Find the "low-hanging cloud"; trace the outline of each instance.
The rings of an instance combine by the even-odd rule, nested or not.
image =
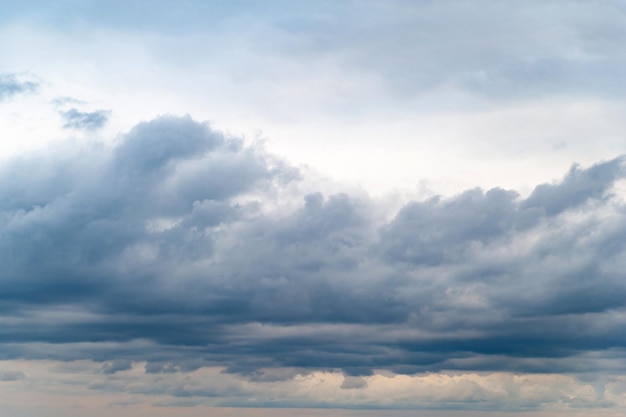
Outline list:
[[[626,175],[622,156],[587,168],[574,166],[560,182],[539,185],[526,199],[510,189],[470,190],[453,197],[409,202],[386,221],[378,201],[351,194],[298,193],[298,184],[308,181],[296,169],[257,146],[248,146],[188,117],[165,116],[136,126],[113,146],[87,145],[15,158],[0,168],[0,310],[0,354],[5,358],[92,359],[102,363],[99,373],[111,374],[130,369],[133,362],[145,362],[146,373],[188,372],[212,365],[260,381],[267,370],[343,370],[343,388],[362,389],[376,369],[402,373],[449,370],[529,372],[622,372],[626,339],[626,286],[623,280],[626,223],[625,206],[615,186]],[[280,371],[267,371],[270,379],[280,378]]]

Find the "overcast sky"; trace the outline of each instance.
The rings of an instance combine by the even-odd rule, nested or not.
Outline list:
[[[245,1],[116,1],[61,0],[0,3],[0,415],[13,417],[144,416],[466,417],[483,416],[626,416],[626,155],[626,6],[620,1]]]

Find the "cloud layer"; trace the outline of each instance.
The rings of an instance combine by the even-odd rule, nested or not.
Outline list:
[[[1,352],[3,359],[92,359],[103,363],[99,372],[107,375],[130,369],[131,363],[144,362],[146,373],[171,373],[215,365],[250,378],[286,378],[263,373],[261,369],[340,370],[350,377],[342,386],[356,390],[364,386],[363,378],[381,370],[407,374],[441,370],[565,373],[623,373],[626,326],[624,267],[625,206],[618,186],[626,173],[622,157],[585,168],[575,166],[557,183],[541,184],[525,199],[513,191],[472,189],[453,197],[408,202],[396,213],[386,213],[381,202],[360,195],[299,192],[306,180],[295,168],[265,152],[186,117],[165,116],[136,126],[111,147],[99,144],[51,150],[6,161],[0,172],[0,240]]]
[[[626,40],[623,5],[618,2],[527,1],[504,5],[491,1],[238,2],[184,1],[173,12],[170,1],[90,2],[33,0],[0,5],[0,253],[0,415],[27,417],[203,415],[409,416],[532,415],[624,415],[626,404],[625,163],[624,157]],[[264,145],[233,137],[219,130],[272,139]],[[154,115],[189,113],[211,124],[183,117]]]

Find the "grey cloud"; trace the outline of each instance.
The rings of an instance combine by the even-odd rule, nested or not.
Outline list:
[[[296,193],[301,179],[296,169],[261,149],[224,135],[188,117],[166,116],[137,125],[113,146],[95,145],[54,150],[10,160],[0,170],[0,307],[2,314],[0,354],[5,358],[92,359],[102,362],[101,374],[126,370],[134,362],[145,362],[146,373],[182,373],[217,365],[255,381],[278,380],[313,369],[343,370],[348,379],[344,388],[358,388],[360,379],[378,369],[410,373],[447,369],[547,372],[621,372],[626,351],[624,262],[626,222],[623,203],[613,186],[624,177],[623,157],[585,168],[575,166],[560,182],[538,185],[527,199],[512,191],[472,189],[453,197],[409,202],[388,221],[381,215],[376,200],[348,194]],[[298,202],[281,200],[296,195]]]
[[[290,53],[299,54],[304,59],[334,59],[342,69],[373,77],[384,84],[397,95],[415,96],[430,91],[457,89],[490,99],[533,98],[556,94],[619,97],[626,87],[620,76],[626,63],[623,45],[626,34],[622,22],[623,10],[615,3],[575,3],[564,1],[530,1],[504,6],[500,3],[482,0],[473,2],[373,2],[358,8],[334,8],[332,17],[309,18],[306,25],[298,18],[278,26],[292,37]]]
[[[546,211],[548,215],[556,214],[575,205],[579,205],[590,199],[598,199],[603,197],[615,180],[624,176],[624,158],[617,158],[609,162],[597,165],[585,170],[581,169],[578,165],[574,165],[560,184],[543,184],[535,188],[532,194],[525,201],[522,207],[525,209],[536,208]]]
[[[57,97],[50,101],[56,107],[62,107],[68,105],[77,105],[81,106],[87,104],[85,101],[77,99],[72,97],[67,96],[63,96],[61,97]]]
[[[141,10],[141,18],[104,23],[101,6],[89,6],[77,12],[83,21],[93,21],[94,25],[110,24],[122,31],[135,31],[137,26],[149,22],[160,31],[181,30],[188,35],[192,27],[194,35],[171,47],[161,46],[160,53],[170,57],[170,52],[196,63],[203,59],[188,46],[198,38],[204,47],[220,51],[222,39],[251,47],[247,59],[261,72],[275,73],[276,69],[267,67],[267,56],[286,60],[284,67],[289,69],[294,64],[307,70],[305,76],[348,74],[358,89],[360,79],[367,79],[366,86],[379,85],[394,97],[405,96],[419,99],[429,92],[457,90],[494,101],[562,95],[620,98],[626,87],[621,75],[625,67],[623,9],[617,2],[525,1],[504,7],[498,2],[480,0],[472,2],[457,1],[441,2],[368,2],[357,5],[349,3],[317,2],[314,7],[300,3],[296,6],[288,2],[257,5],[233,5],[215,8],[194,2],[180,7],[188,12],[175,16],[163,12],[168,6],[155,6],[150,10]],[[252,16],[261,24],[241,32],[239,25],[221,27],[224,37],[212,44],[214,26],[205,24],[217,16],[228,17],[241,22]],[[241,71],[241,57],[237,56],[234,64],[210,62],[229,73]],[[135,6],[119,5],[125,17],[139,13]],[[354,99],[373,93],[365,86]],[[462,99],[456,103],[445,100],[444,106],[463,104]],[[426,104],[433,107],[435,101],[429,97]],[[340,102],[341,109],[346,112],[345,102]],[[275,18],[277,9],[281,11],[279,20]],[[346,96],[354,92],[351,88],[346,90]]]
[[[132,369],[132,362],[129,360],[122,359],[120,360],[116,360],[103,364],[99,370],[100,373],[109,374],[113,374],[120,371],[123,371]]]
[[[110,111],[98,110],[90,112],[84,112],[72,107],[71,109],[59,112],[64,121],[63,126],[64,129],[89,130],[96,130],[105,126],[108,121],[110,115]]]
[[[279,368],[256,369],[252,372],[249,372],[250,369],[242,368],[243,374],[246,378],[248,380],[252,382],[270,382],[287,381],[298,375],[301,375],[307,373],[300,369],[283,367]],[[234,372],[229,372],[229,369],[222,372],[226,374]]]
[[[624,158],[621,157],[583,170],[575,164],[561,182],[553,184],[542,184],[536,187],[528,198],[520,200],[517,193],[495,188],[485,192],[479,189],[469,190],[450,200],[441,200],[438,196],[425,202],[408,203],[382,231],[386,245],[384,250],[388,257],[413,263],[436,264],[458,260],[478,248],[498,242],[505,243],[521,233],[566,211],[580,209],[584,202],[608,200],[611,196],[607,194],[616,180],[625,177]]]
[[[170,373],[181,372],[181,367],[171,364],[158,363],[150,362],[146,364],[145,369],[146,373],[152,374],[153,373]]]
[[[367,381],[360,377],[345,376],[344,379],[343,383],[341,384],[341,388],[344,389],[359,389],[363,388],[367,386]]]
[[[28,93],[33,93],[38,90],[39,86],[37,82],[29,80],[21,80],[16,74],[6,73],[4,74],[0,74],[0,101],[7,99],[19,94]]]
[[[389,258],[416,263],[437,264],[446,261],[450,261],[462,255],[471,242],[486,243],[505,237],[515,223],[517,193],[494,188],[486,192],[474,188],[450,200],[441,200],[438,196],[425,202],[414,202],[407,205],[401,210],[393,221],[383,228],[384,251]]]
[[[0,381],[15,381],[20,380],[26,378],[26,376],[23,372],[17,371],[12,371],[0,370]]]

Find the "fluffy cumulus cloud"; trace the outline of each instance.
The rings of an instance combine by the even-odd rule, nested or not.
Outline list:
[[[578,407],[623,406],[626,347],[626,285],[623,281],[626,223],[623,187],[626,169],[623,156],[588,167],[574,165],[559,182],[539,185],[526,197],[505,189],[471,189],[452,197],[410,201],[393,213],[380,201],[355,193],[330,193],[316,189],[305,174],[256,145],[248,145],[187,117],[165,116],[138,124],[115,143],[59,146],[7,160],[0,170],[0,356],[15,367],[0,372],[0,380],[13,384],[27,384],[31,374],[19,365],[44,360],[87,365],[78,374],[91,377],[90,390],[166,396],[172,400],[215,405],[395,407],[452,407],[520,409],[550,404]]]
[[[468,416],[626,416],[626,159],[623,155],[626,34],[623,5],[618,1],[462,1],[260,2],[172,1],[90,2],[33,0],[0,5],[0,389],[0,415],[15,417],[247,415],[433,417]],[[373,193],[414,186],[415,194],[379,197],[344,185],[354,180]],[[251,137],[272,137],[267,145],[221,132],[232,131]],[[212,123],[169,115],[190,112]],[[332,180],[299,163],[309,164],[339,181]]]

